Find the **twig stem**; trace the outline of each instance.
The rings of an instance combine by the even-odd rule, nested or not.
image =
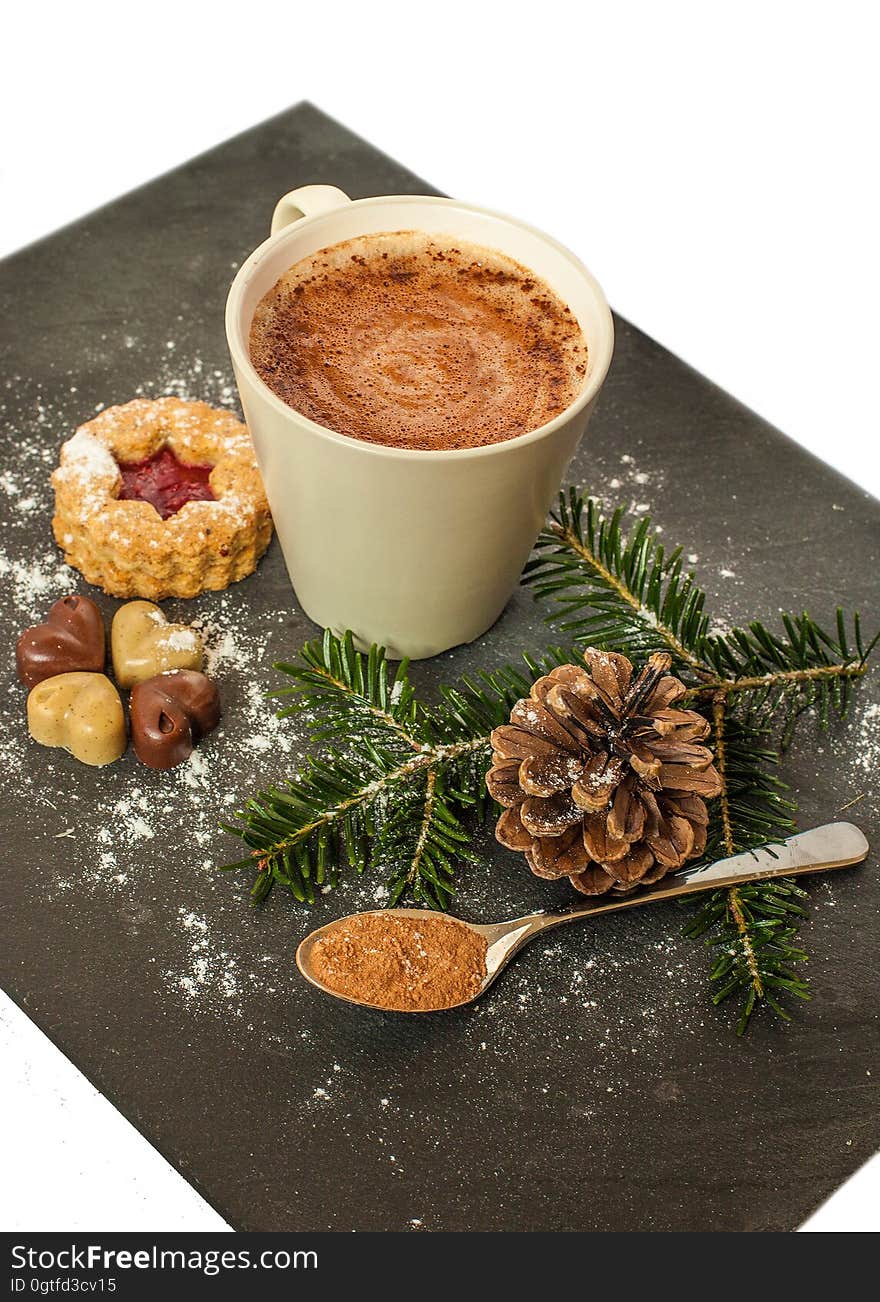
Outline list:
[[[424,808],[419,835],[408,874],[408,879],[412,885],[417,880],[419,868],[424,851],[427,835],[434,809],[434,799],[436,780],[436,772],[435,768],[429,768],[427,774]]]
[[[836,677],[861,677],[867,672],[867,666],[859,661],[841,665],[832,664],[793,670],[781,670],[759,676],[730,679],[717,678],[689,689],[687,697],[710,695],[716,698],[719,694],[725,697],[737,693],[771,687]]]
[[[724,843],[728,856],[735,853],[735,843],[731,819],[726,773],[727,757],[725,728],[726,712],[726,695],[719,689],[713,699],[712,706],[715,747],[715,763],[722,780],[722,789],[719,799]],[[743,914],[741,896],[736,886],[728,889],[728,909],[734,921],[757,998],[763,998],[763,983],[746,921]]]

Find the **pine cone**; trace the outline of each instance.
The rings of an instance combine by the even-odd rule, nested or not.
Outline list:
[[[708,815],[704,799],[718,795],[722,784],[708,748],[700,744],[711,730],[708,721],[692,710],[672,708],[688,689],[670,673],[671,656],[655,653],[637,676],[626,656],[589,649],[584,654],[587,670],[568,663],[535,681],[528,698],[516,702],[509,723],[492,731],[493,762],[486,779],[490,795],[505,808],[496,826],[496,839],[509,849],[523,851],[533,873],[546,879],[568,876],[577,890],[588,895],[627,890],[659,879],[705,850]]]

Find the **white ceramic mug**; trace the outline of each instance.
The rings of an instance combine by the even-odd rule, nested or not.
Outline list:
[[[339,631],[351,629],[361,644],[382,643],[393,657],[424,658],[476,638],[496,622],[516,583],[586,425],[613,355],[613,325],[608,305],[596,280],[571,252],[539,231],[504,215],[449,199],[400,195],[352,201],[334,186],[314,185],[292,191],[276,205],[271,236],[242,265],[231,286],[226,309],[226,331],[242,406],[252,436],[288,572],[303,610],[315,623]],[[261,381],[249,359],[249,331],[256,304],[287,269],[303,258],[340,241],[371,233],[414,229],[459,238],[500,251],[528,267],[551,286],[577,317],[588,344],[588,371],[582,392],[564,412],[534,431],[500,443],[451,451],[418,451],[363,442],[325,428],[290,408]]]

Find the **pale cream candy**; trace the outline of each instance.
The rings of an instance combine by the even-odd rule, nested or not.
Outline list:
[[[91,766],[104,766],[117,760],[126,748],[126,724],[121,700],[117,689],[104,674],[78,671],[58,675],[44,680],[31,690],[27,702],[28,729],[34,740],[45,746],[64,748],[80,761]]]
[[[160,673],[177,669],[202,670],[204,655],[203,643],[197,631],[187,625],[169,623],[163,611],[151,601],[137,600],[122,606],[114,616],[111,632],[111,650],[114,673],[120,687],[129,688]]]

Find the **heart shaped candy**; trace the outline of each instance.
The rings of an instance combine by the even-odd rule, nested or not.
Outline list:
[[[151,601],[137,600],[122,606],[114,617],[111,630],[111,646],[114,674],[120,687],[129,688],[154,676],[175,669],[201,670],[203,662],[203,645],[199,634],[187,625],[169,623],[163,611]]]
[[[103,670],[106,655],[104,626],[100,609],[87,596],[69,595],[55,602],[44,623],[27,628],[19,637],[16,649],[16,661],[19,680],[30,689],[47,678],[75,671],[91,671],[99,673]]]
[[[32,737],[42,745],[66,749],[82,762],[94,766],[102,766],[113,762],[121,756],[126,747],[126,727],[121,699],[115,687],[105,675],[99,673],[69,672],[45,679],[32,689],[27,700],[28,727]]]
[[[202,673],[191,670],[178,670],[157,675],[134,686],[130,700],[130,714],[133,746],[138,757],[146,766],[158,769],[169,769],[186,760],[199,740],[216,726],[220,717],[220,698],[215,684]]]

